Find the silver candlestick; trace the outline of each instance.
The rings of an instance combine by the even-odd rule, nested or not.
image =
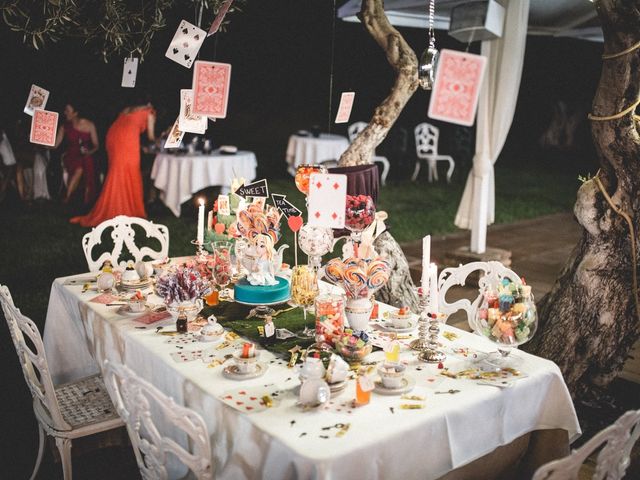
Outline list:
[[[206,261],[206,252],[204,248],[202,243],[196,240],[192,240],[191,243],[192,244],[196,246],[196,259],[198,262],[202,262]]]
[[[422,361],[430,363],[439,363],[445,360],[446,356],[439,348],[438,340],[440,328],[440,323],[438,319],[442,315],[438,313],[429,313],[427,317],[428,319],[428,329],[429,335],[426,348],[425,347],[417,357]]]
[[[418,331],[419,337],[411,342],[409,346],[414,350],[423,351],[428,348],[429,342],[427,337],[429,329],[428,306],[428,295],[421,290],[417,288],[418,292],[420,312],[418,323]]]

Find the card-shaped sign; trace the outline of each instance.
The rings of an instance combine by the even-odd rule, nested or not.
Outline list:
[[[220,194],[217,199],[217,203],[218,213],[220,215],[228,216],[231,214],[230,209],[229,196],[227,195]]]
[[[34,110],[30,134],[30,139],[31,143],[49,146],[54,146],[56,137],[58,122],[58,113],[39,109]]]
[[[185,133],[184,131],[180,130],[179,125],[179,121],[177,118],[173,125],[165,142],[164,147],[165,149],[174,148],[178,148],[181,143]]]
[[[129,57],[124,59],[123,73],[122,78],[121,86],[128,88],[134,88],[136,80],[139,59],[135,57]]]
[[[470,126],[474,124],[480,89],[486,64],[486,57],[479,55],[445,49],[441,51],[436,71],[436,76],[430,101],[428,112],[430,118],[461,125]]]
[[[262,179],[255,182],[245,185],[241,185],[234,193],[239,196],[243,198],[252,197],[257,197],[268,198],[269,196],[267,181],[266,179]]]
[[[230,7],[234,0],[226,0],[222,5],[219,10],[216,17],[213,22],[208,32],[207,36],[213,35],[217,32],[221,25]]]
[[[301,211],[286,199],[286,195],[276,194],[271,194],[271,197],[274,204],[282,214],[286,216],[287,218],[291,216],[301,216]]]
[[[206,36],[206,32],[185,20],[182,20],[173,38],[165,55],[168,58],[190,69]]]
[[[346,203],[346,197],[347,179],[346,175],[338,174],[320,174],[311,174],[309,182],[308,207],[308,224],[313,225],[337,229],[344,228]]]
[[[24,109],[24,113],[33,116],[34,110],[39,109],[45,109],[48,99],[50,92],[34,84],[31,87],[29,95]]]
[[[180,89],[180,112],[178,120],[178,124],[181,131],[199,134],[203,134],[206,132],[208,125],[208,120],[206,116],[200,115],[193,112],[193,91],[189,89]]]
[[[342,94],[335,121],[336,124],[343,123],[347,123],[349,120],[352,108],[354,102],[355,92],[343,92]]]
[[[225,118],[227,114],[227,109],[229,93],[231,68],[231,64],[213,62],[197,61],[194,68],[193,82],[192,86],[194,98],[194,113],[204,115],[211,118]]]

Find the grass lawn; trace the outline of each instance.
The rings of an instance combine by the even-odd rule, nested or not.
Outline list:
[[[81,238],[89,230],[69,223],[64,209],[55,202],[28,207],[6,200],[0,207],[0,283],[9,286],[17,305],[43,328],[51,282],[57,277],[83,272],[88,269],[81,246]],[[464,185],[462,179],[449,185],[443,182],[435,184],[402,182],[392,183],[382,189],[379,206],[390,214],[389,224],[396,239],[401,243],[418,239],[427,233],[440,234],[456,231],[453,221]],[[498,167],[496,174],[496,222],[503,223],[568,210],[572,208],[578,183],[574,175],[516,170]],[[157,209],[149,216],[154,222],[168,225],[170,232],[170,256],[180,256],[194,253],[189,241],[195,237],[195,212],[185,211],[182,218],[176,218],[167,209]],[[289,200],[304,210],[304,197],[296,189],[292,179],[270,180],[270,191],[286,194]],[[285,226],[284,242],[293,245],[292,235]],[[293,252],[289,248],[284,259],[293,264]]]

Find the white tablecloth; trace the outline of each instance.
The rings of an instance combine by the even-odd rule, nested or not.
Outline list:
[[[349,146],[349,142],[347,138],[339,135],[331,134],[321,134],[317,139],[311,135],[305,136],[293,135],[289,138],[286,156],[286,159],[289,166],[289,172],[294,176],[296,167],[301,164],[316,164],[328,160],[338,160],[339,158]]]
[[[99,371],[97,362],[109,359],[125,363],[139,375],[203,416],[210,432],[214,465],[214,478],[221,479],[262,478],[269,479],[345,479],[376,478],[433,479],[470,462],[532,430],[564,428],[572,439],[581,433],[573,405],[558,368],[552,362],[518,351],[513,353],[522,360],[521,370],[528,375],[507,389],[480,385],[471,380],[451,379],[439,376],[437,366],[421,363],[410,350],[404,349],[400,357],[407,362],[407,371],[417,382],[412,394],[426,396],[426,409],[404,410],[398,407],[407,401],[374,393],[370,404],[350,411],[301,411],[292,392],[281,395],[277,407],[253,414],[242,413],[222,403],[219,398],[231,389],[256,387],[270,384],[285,389],[297,384],[296,373],[265,350],[260,355],[270,366],[263,377],[238,383],[223,377],[220,366],[211,369],[200,360],[187,363],[175,363],[169,354],[178,350],[154,331],[158,325],[171,325],[171,319],[143,328],[134,320],[118,315],[115,308],[88,302],[97,292],[81,293],[81,286],[65,286],[62,278],[53,282],[45,328],[44,341],[51,372],[56,382],[67,381]],[[462,345],[484,351],[494,351],[494,345],[484,338],[446,326],[447,330],[460,336],[454,342],[441,338],[446,350]],[[464,360],[450,354],[444,365],[453,371],[463,368]],[[338,423],[350,423],[350,428],[344,437],[335,437],[336,429],[322,430]],[[354,397],[355,386],[352,380],[346,390],[333,400],[340,402]],[[461,390],[456,395],[434,393],[449,389]],[[181,351],[203,348],[208,344],[194,344]],[[379,359],[383,353],[375,352],[370,359]],[[390,307],[381,304],[382,312]]]
[[[249,151],[239,151],[234,155],[222,155],[217,150],[208,155],[198,154],[177,155],[164,153],[156,155],[150,176],[154,181],[154,186],[160,190],[160,198],[165,204],[176,216],[180,216],[181,204],[190,199],[193,194],[205,188],[212,186],[222,186],[222,193],[228,193],[233,177],[243,177],[247,181],[253,180],[256,176],[257,159],[254,153]]]

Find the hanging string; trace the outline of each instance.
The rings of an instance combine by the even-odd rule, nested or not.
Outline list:
[[[332,119],[332,98],[333,94],[334,72],[334,56],[335,34],[335,21],[337,13],[336,8],[336,0],[333,0],[332,20],[331,43],[331,63],[330,67],[329,90],[329,97],[328,120],[328,127],[327,129],[328,133],[331,133]]]
[[[621,118],[630,113],[634,111],[639,104],[640,106],[640,98],[635,103],[630,106],[622,111],[610,116],[598,116],[591,114],[588,115],[588,119],[594,121],[604,121],[613,120]]]
[[[620,57],[621,56],[628,54],[634,51],[639,48],[640,48],[640,42],[639,42],[634,45],[620,52],[609,54],[604,54],[602,55],[602,59],[606,60]]]

